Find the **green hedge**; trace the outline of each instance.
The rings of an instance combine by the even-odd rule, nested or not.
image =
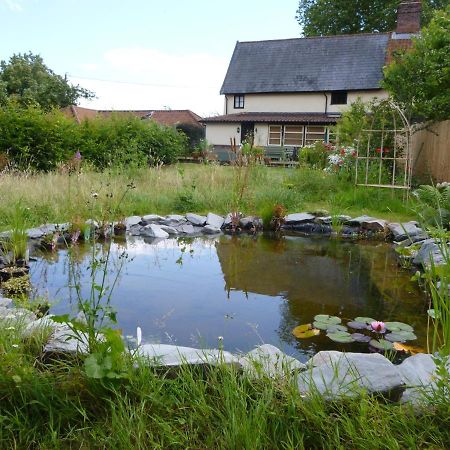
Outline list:
[[[58,164],[70,160],[78,150],[84,159],[96,168],[103,169],[107,167],[129,165],[140,166],[159,163],[169,164],[176,161],[177,156],[183,153],[187,145],[187,139],[185,135],[172,128],[159,125],[153,122],[145,121],[133,116],[113,116],[109,118],[98,117],[78,124],[59,111],[45,112],[35,107],[21,108],[12,104],[0,109],[0,153],[5,153],[10,161],[20,168],[30,168],[47,171],[54,169]]]

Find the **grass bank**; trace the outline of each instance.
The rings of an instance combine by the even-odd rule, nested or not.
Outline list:
[[[296,448],[347,449],[447,448],[450,443],[450,404],[443,394],[437,394],[432,406],[418,414],[410,407],[393,404],[368,396],[352,400],[327,402],[318,396],[303,398],[297,390],[294,377],[282,380],[252,379],[225,365],[204,372],[188,366],[180,370],[177,375],[159,372],[142,363],[128,361],[128,378],[103,382],[87,378],[78,362],[43,361],[40,349],[46,336],[45,330],[35,333],[25,339],[21,338],[20,324],[0,328],[0,448],[17,449],[103,448],[112,449],[199,449],[292,449]]]
[[[55,172],[31,174],[3,174],[0,178],[0,228],[5,229],[17,201],[29,208],[29,225],[37,225],[47,222],[58,222],[71,221],[77,218],[101,217],[102,202],[97,202],[94,208],[90,202],[92,192],[98,193],[101,199],[111,194],[118,200],[129,183],[133,181],[135,188],[127,196],[116,215],[125,217],[129,215],[154,213],[165,214],[179,212],[205,212],[212,211],[223,214],[230,212],[232,201],[232,193],[235,182],[235,171],[233,167],[182,164],[158,169],[152,168],[123,171],[115,170],[100,172],[87,171],[80,174],[63,174]],[[345,213],[351,215],[367,214],[391,220],[410,220],[415,217],[411,212],[414,203],[403,203],[402,194],[396,191],[359,187],[355,187],[351,181],[322,171],[305,168],[285,169],[258,166],[252,169],[242,207],[243,212],[249,214],[259,214],[278,203],[284,205],[290,213],[305,210],[325,209],[333,213]]]

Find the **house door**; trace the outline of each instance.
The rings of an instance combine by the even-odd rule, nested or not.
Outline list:
[[[254,122],[245,122],[241,124],[241,143],[245,142],[244,141],[249,143],[253,146],[254,132]]]

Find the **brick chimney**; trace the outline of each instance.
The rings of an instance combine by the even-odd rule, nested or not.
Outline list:
[[[420,30],[421,0],[404,0],[398,5],[397,16],[397,24],[396,33],[418,33]]]

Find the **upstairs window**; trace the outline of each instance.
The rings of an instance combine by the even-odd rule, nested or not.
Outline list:
[[[347,104],[347,92],[345,91],[336,91],[331,93],[331,100],[330,104],[333,105],[340,105]]]
[[[237,109],[243,109],[244,107],[244,95],[235,95],[234,98],[234,108]]]

